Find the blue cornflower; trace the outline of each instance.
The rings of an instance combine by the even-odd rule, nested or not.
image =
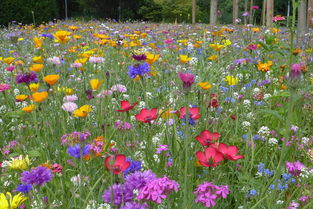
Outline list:
[[[261,161],[258,165],[258,171],[259,173],[263,173],[265,166]]]
[[[283,173],[282,176],[282,178],[285,179],[283,180],[287,182],[291,177],[292,175],[287,173]]]
[[[234,98],[228,97],[226,99],[225,97],[225,102],[232,103],[234,103],[236,100]]]
[[[27,193],[32,190],[32,185],[30,184],[19,184],[16,189],[16,191],[18,191],[23,193]]]
[[[135,78],[137,77],[135,76],[143,76],[143,75],[148,73],[149,71],[150,73],[150,68],[149,64],[145,62],[146,63],[140,64],[136,64],[132,66],[129,66],[129,71],[128,73],[130,78],[134,79]]]
[[[257,195],[257,191],[254,189],[253,189],[249,191],[249,195],[252,196],[256,196]]]
[[[67,149],[67,153],[73,157],[78,158],[80,158],[85,156],[89,154],[90,150],[90,146],[88,143],[84,148],[83,146],[82,150],[79,144],[77,144],[73,146],[69,146]]]
[[[274,190],[275,189],[275,185],[273,184],[272,183],[269,187],[269,189]]]
[[[226,92],[230,89],[229,88],[221,86],[220,85],[220,90],[224,92]]]
[[[248,138],[248,136],[249,135],[246,134],[242,135],[242,138],[245,140],[249,139]]]
[[[130,162],[130,166],[125,170],[124,169],[123,175],[124,173],[124,178],[127,174],[134,173],[136,171],[138,171],[142,169],[142,162],[140,161],[133,161],[129,158],[125,159],[129,162]]]
[[[275,172],[268,169],[265,169],[264,172],[266,175],[270,177],[271,175],[272,177],[274,173]]]
[[[257,106],[263,106],[264,104],[264,102],[262,101],[254,101],[254,104]]]
[[[253,140],[265,140],[259,135],[257,134],[253,136]]]

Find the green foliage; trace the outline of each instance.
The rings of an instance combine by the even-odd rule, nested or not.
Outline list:
[[[34,0],[2,0],[0,10],[0,25],[6,25],[15,20],[18,23],[22,23],[26,24],[33,23],[33,17],[32,12],[34,12],[35,21],[40,24],[45,21],[49,21],[54,19],[58,17],[58,12],[55,0],[40,0],[42,1]]]

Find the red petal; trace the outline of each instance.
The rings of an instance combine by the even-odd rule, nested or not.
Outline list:
[[[122,101],[120,102],[121,106],[122,109],[126,109],[130,107],[130,103],[127,101]]]
[[[228,155],[228,146],[227,145],[223,143],[219,143],[218,148],[218,150],[222,153],[226,155],[227,153]]]
[[[108,156],[105,160],[105,165],[107,170],[109,171],[110,169],[110,164],[111,156]]]
[[[202,151],[198,151],[197,153],[196,151],[196,158],[201,162],[202,161],[206,161],[206,157],[204,153]]]
[[[157,118],[157,108],[152,108],[150,112],[150,116],[154,119]]]
[[[130,166],[130,162],[127,161],[122,165],[121,170],[122,171],[123,171],[129,167]]]
[[[229,146],[227,152],[227,154],[233,156],[237,155],[238,151],[238,147],[236,146]]]
[[[215,154],[216,156],[216,149],[212,147],[209,147],[205,149],[205,153],[206,159],[208,159],[213,158],[214,159]]]
[[[180,113],[180,117],[182,120],[185,115],[186,113],[186,108],[185,107],[181,107],[183,108],[180,108],[179,113]]]
[[[125,163],[126,159],[125,155],[121,154],[119,154],[115,156],[115,164],[122,165]]]
[[[196,136],[196,140],[202,145],[204,146],[208,146],[210,142],[206,140],[199,135],[200,136]]]
[[[221,152],[217,151],[213,159],[215,159],[213,160],[217,163],[223,160],[224,158],[223,154]]]

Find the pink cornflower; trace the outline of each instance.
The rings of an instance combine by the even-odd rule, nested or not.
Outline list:
[[[159,154],[164,151],[168,151],[168,145],[159,145],[159,147],[157,149],[156,154]]]
[[[12,72],[10,71],[12,71],[16,68],[12,65],[8,67],[7,66],[6,71]]]
[[[101,91],[98,95],[97,93],[96,98],[104,98],[104,97],[112,95],[113,92],[110,90],[105,90]]]
[[[292,63],[290,72],[289,77],[292,79],[300,78],[302,70],[302,64],[293,64]]]
[[[1,84],[0,85],[0,92],[3,92],[9,89],[10,89],[10,85],[8,84],[3,83]]]
[[[72,63],[70,66],[73,68],[81,68],[82,66],[82,64],[80,63]]]
[[[49,62],[55,65],[60,65],[61,63],[61,61],[59,57],[53,56],[55,57],[49,58],[48,57],[48,62]]]
[[[116,91],[120,93],[124,93],[128,91],[127,90],[126,86],[125,86],[121,84],[116,84],[115,86],[114,84],[111,88],[111,92],[112,90],[113,92]]]
[[[70,96],[65,96],[63,99],[64,102],[73,102],[79,99],[78,98],[76,95],[68,95]]]
[[[63,110],[69,112],[74,112],[78,107],[76,103],[71,102],[67,102],[63,104],[62,107]]]
[[[102,57],[90,57],[89,60],[90,63],[98,63],[96,64],[101,63],[102,63],[106,60]]]
[[[272,19],[272,21],[277,22],[278,21],[282,21],[286,19],[284,18],[286,17],[282,16],[277,15],[279,16],[274,16]]]
[[[289,173],[293,175],[294,176],[299,176],[301,172],[302,169],[305,168],[306,168],[301,162],[297,161],[292,163],[293,162],[288,162],[287,160],[286,165],[286,167]]]

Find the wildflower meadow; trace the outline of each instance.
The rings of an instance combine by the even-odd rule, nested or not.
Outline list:
[[[313,31],[309,30],[301,39],[297,39],[294,21],[288,28],[284,23],[284,18],[277,16],[272,27],[245,25],[210,26],[205,24],[176,24],[136,22],[92,21],[56,21],[39,25],[28,25],[16,24],[0,30],[0,209],[22,208],[27,209],[55,208],[66,209],[192,209],[210,208],[237,209],[276,209],[313,208]]]

